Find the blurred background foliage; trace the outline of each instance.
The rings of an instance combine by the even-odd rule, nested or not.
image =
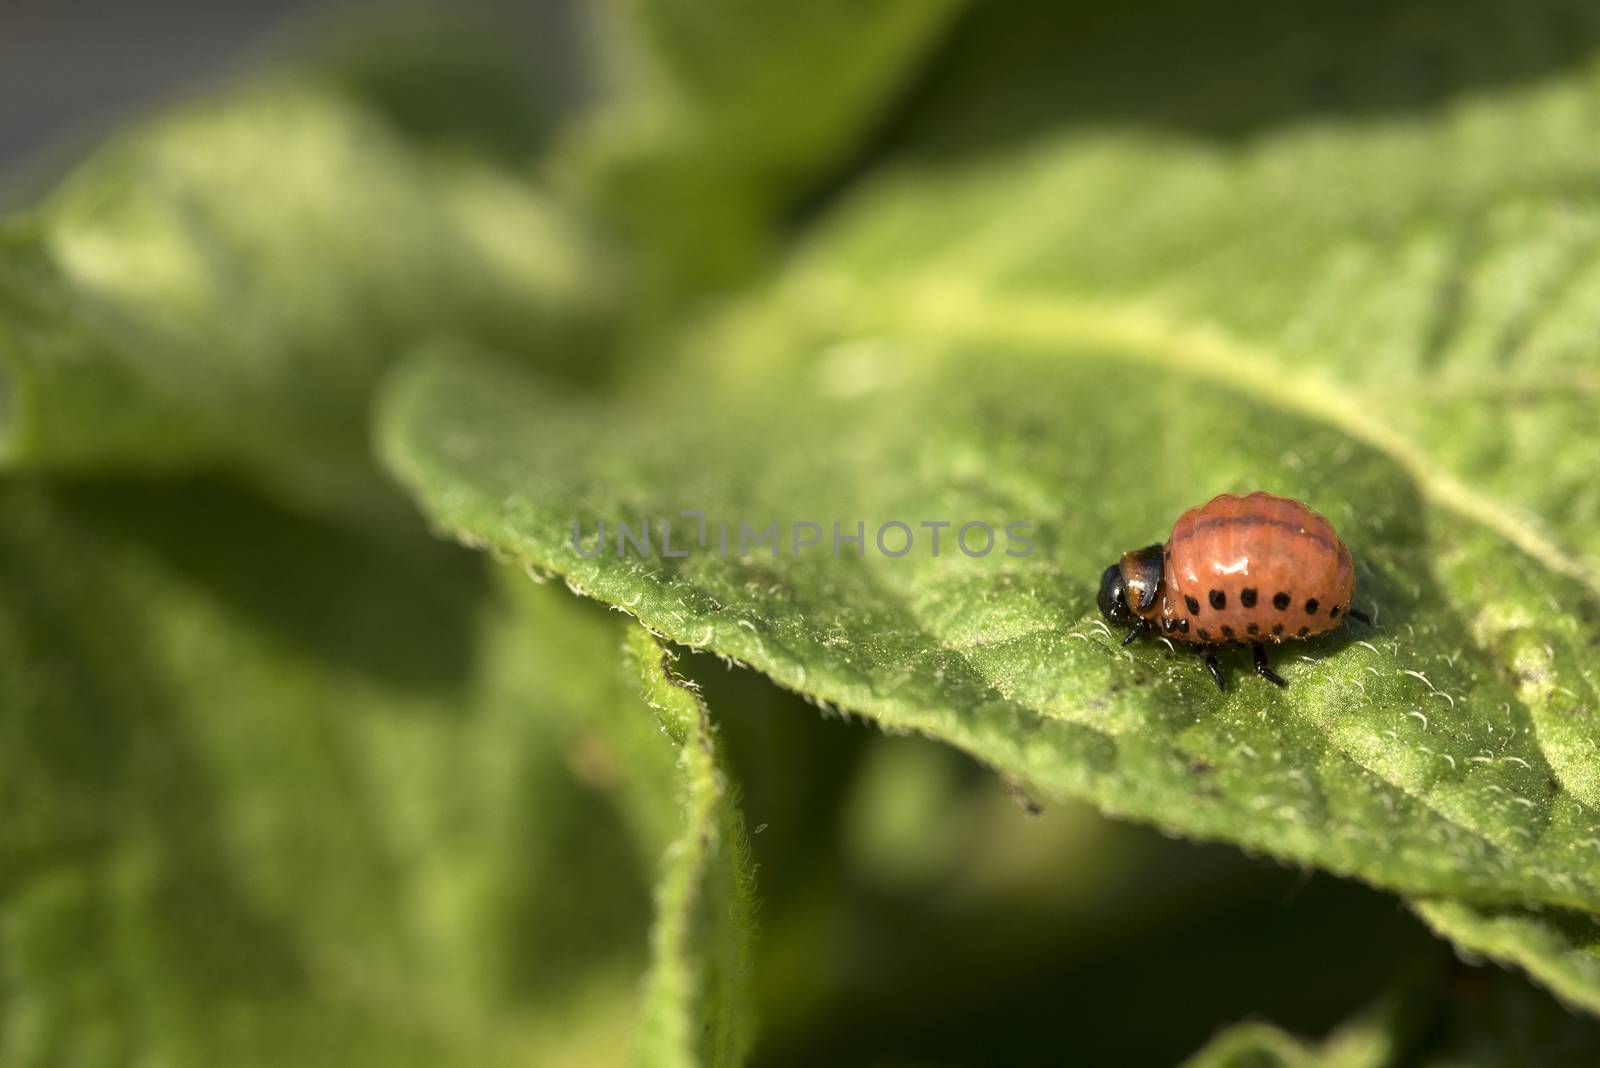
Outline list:
[[[0,225],[0,347],[8,366],[0,449],[8,463],[0,538],[0,799],[0,1059],[11,1064],[689,1063],[740,1059],[763,1065],[1012,1063],[1301,1065],[1600,1064],[1600,1032],[1516,974],[1458,958],[1390,894],[1037,798],[941,743],[884,733],[703,654],[677,661],[716,719],[702,778],[680,751],[696,714],[638,653],[631,622],[505,564],[437,541],[369,457],[368,408],[389,363],[409,344],[446,333],[521,353],[531,372],[597,395],[668,357],[677,329],[758,282],[877,166],[951,174],[1051,127],[1131,129],[1223,152],[1323,118],[1384,120],[1590,64],[1597,18],[1584,3],[1271,3],[971,4],[934,0],[735,5],[707,0],[617,0],[592,6],[354,9],[177,4],[168,14],[23,10],[0,50],[0,136],[13,215]],[[711,991],[692,954],[743,960],[695,907],[754,874],[758,942],[737,998]],[[674,977],[659,932],[681,906],[691,974]],[[720,842],[672,898],[674,865],[698,832]]]

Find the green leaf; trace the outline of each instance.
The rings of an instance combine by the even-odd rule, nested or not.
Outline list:
[[[1593,1020],[1570,1015],[1560,1004],[1517,978],[1501,973],[1460,968],[1432,990],[1396,991],[1351,1019],[1320,1043],[1310,1043],[1270,1023],[1250,1020],[1227,1029],[1185,1063],[1184,1068],[1381,1068],[1412,1064],[1421,1068],[1458,1068],[1529,1064],[1580,1067],[1600,1057],[1600,1027]]]
[[[1095,399],[1126,376],[1127,360],[1114,348],[895,339],[841,343],[833,331],[769,316],[700,342],[729,363],[615,402],[584,400],[451,348],[407,364],[385,399],[380,440],[392,466],[447,529],[556,573],[677,641],[746,661],[784,685],[899,728],[938,736],[1043,789],[1201,837],[1219,838],[1405,891],[1600,908],[1600,853],[1586,845],[1600,816],[1568,772],[1575,756],[1538,731],[1489,622],[1515,624],[1518,649],[1541,643],[1552,674],[1578,688],[1594,627],[1547,607],[1587,603],[1590,593],[1480,525],[1423,505],[1403,467],[1339,431],[1195,376],[1142,377],[1138,419]],[[1194,660],[1154,643],[1126,654],[1097,626],[1092,594],[1099,569],[1123,547],[1151,542],[1182,508],[1218,491],[1262,485],[1305,498],[1335,518],[1361,560],[1359,601],[1380,605],[1391,630],[1289,647],[1277,659],[1291,686],[1283,693],[1245,676],[1220,695]],[[891,558],[875,548],[873,532],[887,521],[989,521],[999,533],[996,551],[978,560],[946,548]],[[693,521],[677,521],[679,557],[617,555],[616,523],[659,523],[700,508],[714,524],[705,549],[692,543]],[[849,545],[790,552],[798,520],[867,526],[865,556]],[[782,523],[781,546],[737,558],[738,524]],[[1004,526],[1031,519],[1034,554],[1005,556]],[[1166,424],[1206,442],[1205,450],[1165,449],[1150,428]],[[792,365],[769,359],[754,377],[733,361],[765,347],[793,351]],[[575,523],[589,552],[602,518],[609,544],[587,559],[573,547]],[[728,558],[718,555],[717,522],[732,523]]]
[[[526,183],[482,164],[424,156],[360,107],[314,84],[270,83],[197,104],[124,136],[101,151],[36,212],[0,226],[0,458],[11,467],[83,470],[241,468],[293,499],[358,514],[381,495],[370,475],[364,415],[374,379],[399,348],[432,332],[455,331],[482,338],[546,339],[561,365],[562,339],[592,338],[603,287],[596,286],[584,244],[572,223]]]
[[[1544,0],[1509,11],[1494,0],[1469,0],[1444,18],[1426,4],[1406,3],[1348,11],[1330,5],[1291,21],[1269,4],[1247,4],[1220,18],[1211,4],[1147,4],[1121,18],[1060,18],[1046,5],[985,9],[958,39],[900,141],[808,244],[785,287],[812,314],[845,317],[851,330],[929,331],[939,338],[1024,333],[1045,344],[1110,344],[1140,367],[1187,369],[1325,423],[1394,457],[1431,503],[1485,525],[1554,568],[1600,589],[1600,491],[1590,473],[1600,418],[1591,342],[1598,312],[1586,298],[1600,226],[1591,180],[1600,156],[1591,128],[1600,72],[1592,60],[1600,19],[1587,4]],[[1164,72],[1159,82],[1123,59],[1135,50]]]
[[[381,546],[210,484],[40,488],[14,482],[1,489],[7,521],[0,533],[0,780],[7,816],[0,828],[0,1061],[21,1064],[616,1064],[641,1031],[639,977],[646,969],[652,882],[669,842],[706,829],[677,810],[678,756],[618,660],[622,635],[617,619],[515,574],[489,582],[478,562],[439,544],[392,538]],[[698,942],[674,946],[673,968],[692,968]],[[684,888],[682,859],[669,866],[666,886]]]
[[[1393,1062],[1395,1042],[1384,1021],[1358,1018],[1321,1044],[1313,1046],[1271,1024],[1253,1021],[1235,1025],[1224,1032],[1193,1057],[1184,1062],[1183,1068],[1381,1068]]]
[[[1424,899],[1413,903],[1416,911],[1436,931],[1470,953],[1521,968],[1568,1003],[1594,1013],[1600,1013],[1600,920],[1590,914],[1557,909],[1534,911],[1514,908],[1476,905],[1463,901],[1444,899]]]
[[[749,984],[754,923],[754,885],[740,811],[719,754],[708,710],[696,689],[675,671],[672,654],[643,627],[631,626],[626,649],[640,680],[643,696],[679,750],[679,792],[683,807],[683,829],[666,853],[665,870],[657,887],[652,964],[647,980],[639,1047],[639,1062],[658,1066],[731,1065],[743,1062],[750,1035]]]
[[[887,0],[866,5],[830,0],[801,4],[763,3],[734,6],[717,0],[612,0],[596,7],[600,66],[610,83],[604,101],[574,132],[560,162],[575,193],[591,200],[631,238],[657,284],[681,291],[734,276],[767,250],[782,211],[838,170],[896,102],[956,14],[961,0]]]

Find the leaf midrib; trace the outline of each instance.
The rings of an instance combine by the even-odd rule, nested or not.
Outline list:
[[[1326,376],[1298,373],[1263,348],[1238,339],[1213,324],[1182,324],[1144,305],[1121,306],[1090,303],[1067,296],[1020,296],[942,279],[902,289],[874,290],[865,307],[898,309],[875,323],[911,337],[1051,345],[1066,353],[1093,348],[1101,355],[1108,349],[1121,358],[1215,382],[1267,404],[1322,423],[1383,454],[1407,475],[1424,498],[1488,529],[1534,559],[1543,568],[1579,583],[1591,594],[1600,597],[1600,566],[1559,543],[1536,519],[1478,491],[1442,469],[1424,447],[1367,414],[1363,399]],[[833,293],[853,284],[847,279],[829,277],[824,288]]]

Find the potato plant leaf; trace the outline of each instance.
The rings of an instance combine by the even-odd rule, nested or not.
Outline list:
[[[626,649],[640,680],[643,697],[678,751],[678,793],[682,804],[682,829],[666,852],[665,870],[657,886],[651,969],[647,978],[639,1044],[639,1063],[662,1066],[733,1065],[744,1061],[751,1031],[748,985],[753,943],[754,881],[735,792],[721,763],[708,710],[696,690],[679,675],[672,662],[674,655],[643,627],[631,624]]]
[[[1332,4],[1289,26],[1262,5],[1222,20],[1204,3],[1146,5],[1115,19],[1017,4],[975,12],[918,95],[893,142],[804,237],[769,291],[676,343],[683,360],[617,401],[593,403],[439,352],[405,369],[388,399],[382,445],[390,463],[444,525],[562,575],[677,641],[747,661],[803,694],[955,743],[1027,782],[1186,833],[1225,840],[1416,894],[1509,911],[1523,937],[1496,937],[1495,950],[1548,977],[1552,951],[1584,953],[1581,934],[1517,906],[1600,909],[1600,676],[1600,498],[1593,475],[1600,420],[1592,379],[1595,140],[1587,134],[1600,83],[1589,55],[1600,29],[1587,7],[1555,0],[1529,5],[1508,34],[1502,7],[1472,2],[1446,20],[1413,3],[1351,17]],[[1125,652],[1095,622],[1093,579],[1118,552],[1163,538],[1177,512],[1218,492],[1262,489],[1301,497],[1334,520],[1359,559],[1360,596],[1380,625],[1279,654],[1289,691],[1270,692],[1235,661],[1236,689],[1218,696],[1188,657],[1151,643]],[[658,551],[663,519],[683,534],[687,511],[758,532],[779,521],[781,552],[725,555],[701,540],[681,559]],[[950,531],[970,520],[1033,522],[1033,554],[971,559],[950,546]],[[873,532],[898,519],[921,540],[903,559],[879,551]],[[621,524],[652,524],[657,551],[618,555]],[[1569,998],[1591,1005],[1594,987],[1580,967],[1563,971]],[[932,558],[925,522],[951,522],[942,558]],[[867,540],[835,552],[833,522]]]
[[[1143,379],[1140,414],[1206,441],[1204,450],[1168,446],[1106,394],[1128,372],[1116,349],[896,338],[842,342],[830,329],[765,318],[703,342],[743,353],[767,340],[795,351],[786,375],[769,360],[755,379],[730,366],[616,402],[584,402],[457,350],[437,350],[406,366],[388,394],[381,440],[391,464],[444,526],[559,574],[680,642],[747,661],[785,685],[883,722],[947,739],[1025,781],[1199,836],[1220,838],[1406,891],[1600,908],[1600,852],[1589,847],[1600,813],[1568,780],[1569,754],[1539,731],[1500,647],[1465,619],[1514,619],[1548,645],[1550,672],[1577,688],[1594,627],[1546,606],[1584,602],[1588,591],[1477,524],[1424,506],[1402,467],[1337,430],[1199,376]],[[1280,692],[1237,670],[1232,690],[1218,694],[1193,657],[1154,641],[1128,652],[1095,621],[1094,581],[1120,549],[1161,538],[1165,521],[1214,492],[1260,486],[1308,499],[1341,525],[1361,561],[1361,602],[1380,607],[1385,628],[1282,649],[1277,660],[1291,687]],[[950,539],[936,557],[923,522],[1031,522],[1032,554],[968,556]],[[779,522],[777,542],[721,556],[718,523],[762,528]],[[653,528],[657,547],[647,557],[617,539],[619,522]],[[864,525],[866,544],[833,544],[833,522]],[[661,520],[676,520],[678,557],[661,555]],[[704,511],[712,528],[702,547],[684,510]],[[911,526],[915,551],[890,557],[903,538],[888,522]]]
[[[1342,1028],[1322,1044],[1313,1045],[1271,1024],[1254,1021],[1238,1024],[1228,1029],[1183,1064],[1181,1068],[1382,1068],[1393,1063],[1394,1045],[1391,1036],[1380,1023],[1359,1019]]]
[[[369,393],[381,378],[380,457],[441,527],[638,617],[626,632],[594,606],[496,577],[378,517],[382,545],[212,483],[8,483],[0,548],[0,689],[4,694],[0,1059],[22,1063],[596,1063],[629,1038],[644,1063],[734,1063],[746,1049],[751,887],[739,817],[703,702],[677,676],[658,639],[745,662],[803,697],[960,747],[1028,790],[1391,888],[1464,949],[1522,967],[1573,1005],[1600,1010],[1600,668],[1600,391],[1594,369],[1600,15],[1578,0],[1457,4],[1274,4],[982,5],[947,36],[957,3],[801,4],[791,11],[635,0],[611,8],[620,90],[546,162],[571,205],[440,146],[491,145],[514,158],[546,142],[530,125],[510,141],[391,96],[389,109],[427,148],[326,84],[262,83],[128,133],[35,211],[0,224],[0,462],[53,475],[230,469],[297,505],[364,517],[391,501],[367,453]],[[1359,596],[1377,625],[1274,651],[1289,690],[1270,689],[1235,655],[1224,694],[1170,641],[1122,647],[1092,604],[1099,569],[1213,493],[1261,488],[1303,498],[1337,523],[1358,558]],[[1502,977],[1453,997],[1418,1064],[1593,1063],[1592,1032]],[[640,317],[619,393],[578,388],[612,367],[597,337],[615,303],[572,208],[632,235]],[[1319,1047],[1261,1025],[1224,1037],[1205,1063],[1377,1063],[1387,1039],[1362,1022]],[[788,222],[796,244],[717,317],[678,324],[679,296],[747,271]]]
[[[215,485],[36,487],[13,482],[1,490],[7,521],[0,533],[0,636],[3,775],[0,1061],[21,1064],[609,1064],[659,1026],[641,1015],[653,886],[666,847],[680,837],[719,843],[718,858],[738,857],[733,836],[708,839],[712,799],[684,811],[675,800],[686,771],[700,768],[701,747],[682,762],[619,660],[621,621],[514,573],[489,580],[479,562],[426,539],[379,546]],[[710,923],[736,920],[687,905],[700,870],[685,862],[680,842],[656,896],[693,935],[668,944],[674,975],[721,966],[696,959]]]
[[[104,147],[39,208],[0,224],[0,455],[6,466],[58,470],[239,468],[300,502],[358,512],[375,494],[365,440],[366,406],[375,377],[400,346],[440,330],[497,338],[589,338],[604,289],[590,274],[584,244],[562,213],[514,175],[464,158],[433,159],[341,95],[310,83],[281,81],[244,88],[164,117]]]
[[[866,6],[831,0],[802,4],[732,5],[715,0],[610,0],[591,9],[599,23],[600,69],[608,77],[607,94],[558,155],[556,170],[567,175],[574,194],[593,204],[631,237],[653,283],[670,291],[693,290],[746,270],[769,250],[782,215],[795,201],[843,167],[904,93],[962,5],[960,0],[887,0]]]
[[[1516,7],[1470,0],[1442,19],[1426,2],[1349,8],[1320,2],[1291,19],[1268,3],[1242,3],[1220,19],[1211,4],[1178,0],[1107,19],[1085,10],[1072,19],[1039,4],[978,11],[923,94],[900,139],[807,241],[785,286],[798,303],[860,329],[928,330],[936,336],[1032,333],[1040,342],[1112,344],[1153,374],[1178,365],[1329,424],[1395,458],[1430,502],[1490,528],[1558,570],[1600,589],[1600,488],[1591,476],[1600,423],[1593,343],[1599,315],[1591,293],[1600,220],[1591,180],[1600,159],[1589,125],[1600,90],[1600,15],[1573,0],[1541,0]]]
[[[1475,905],[1466,901],[1446,899],[1423,899],[1412,903],[1418,914],[1439,933],[1473,954],[1520,967],[1571,1005],[1600,1015],[1600,921],[1588,913],[1557,909],[1537,911],[1512,907]]]
[[[1569,1013],[1558,1002],[1514,976],[1492,970],[1459,967],[1432,991],[1395,991],[1341,1025],[1321,1041],[1310,1041],[1266,1021],[1250,1020],[1225,1029],[1185,1063],[1182,1068],[1428,1068],[1496,1068],[1509,1064],[1536,1064],[1550,1068],[1582,1068],[1600,1058],[1600,1046],[1592,1021]]]

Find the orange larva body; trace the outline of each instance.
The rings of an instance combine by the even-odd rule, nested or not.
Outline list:
[[[1328,520],[1298,501],[1256,491],[1246,496],[1223,494],[1181,515],[1163,549],[1162,592],[1150,610],[1137,613],[1171,639],[1202,644],[1275,641],[1319,635],[1340,626],[1354,596],[1354,576],[1350,553]]]

